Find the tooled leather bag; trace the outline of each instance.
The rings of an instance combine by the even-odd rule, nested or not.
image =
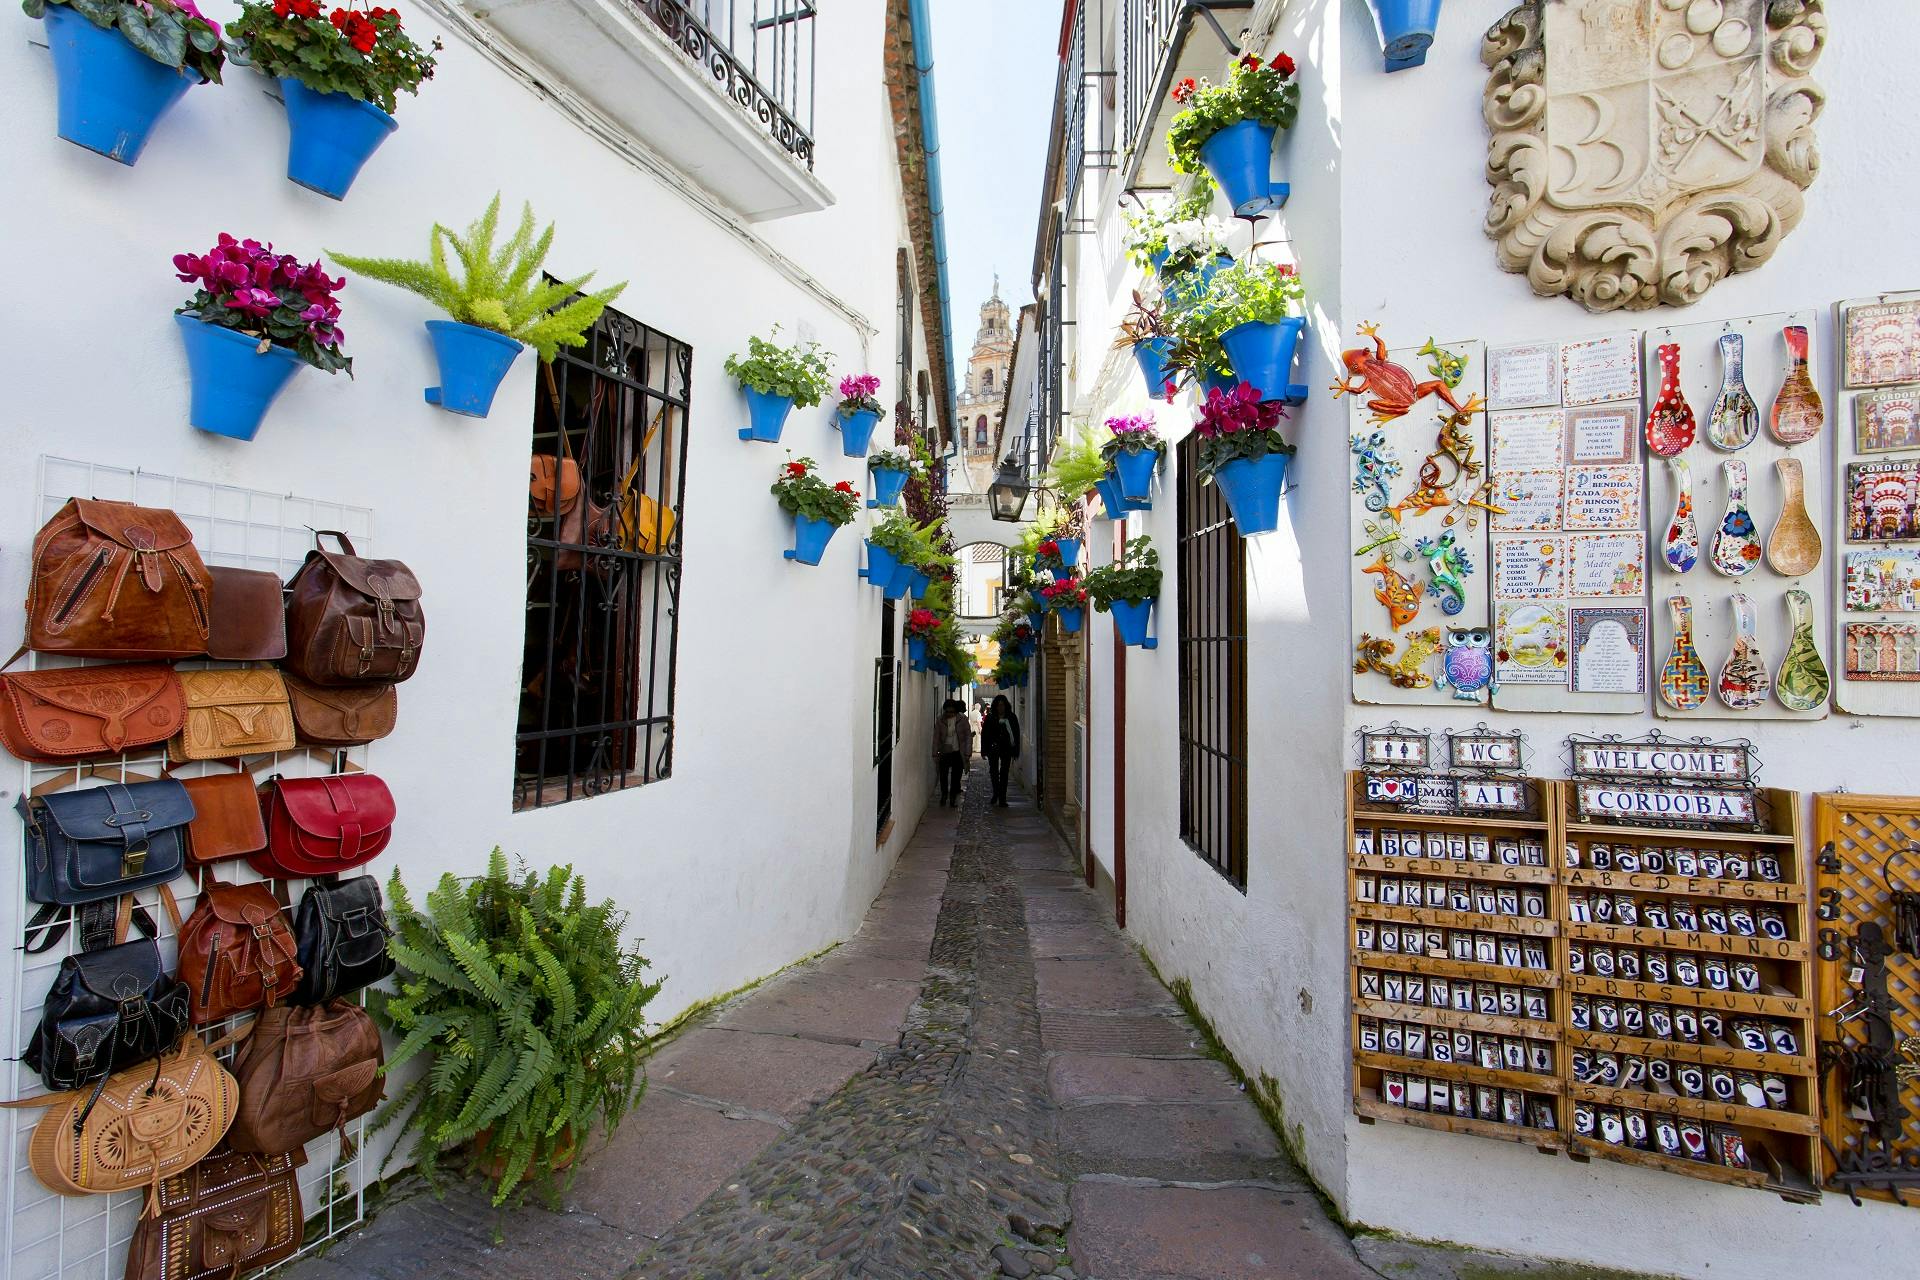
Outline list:
[[[278,1003],[293,992],[301,976],[296,944],[281,907],[267,884],[228,884],[209,878],[204,882],[197,906],[183,925],[176,920],[179,977],[187,987],[195,1026]],[[170,895],[163,895],[163,902],[173,911]]]
[[[333,883],[317,880],[310,884],[295,912],[294,931],[303,978],[292,999],[298,1004],[317,1004],[364,988],[392,974],[396,966],[385,945],[389,932],[377,879],[369,874]]]
[[[26,822],[25,891],[31,901],[44,904],[76,905],[100,900],[173,879],[183,871],[187,826],[195,812],[185,787],[175,779],[133,783],[120,783],[24,798],[16,805]]]
[[[211,610],[207,654],[214,659],[240,661],[276,661],[285,657],[287,650],[283,585],[277,575],[263,571],[209,565],[211,585]]]
[[[363,686],[325,687],[314,685],[294,675],[285,675],[297,736],[300,743],[328,747],[360,746],[392,733],[397,719],[397,690],[390,684]]]
[[[304,1152],[265,1156],[222,1148],[177,1176],[168,1177],[158,1185],[154,1212],[138,1221],[128,1251],[124,1280],[225,1280],[281,1262],[299,1252],[305,1231],[296,1170],[305,1163]]]
[[[295,744],[294,725],[287,690],[280,672],[263,667],[178,672],[186,708],[184,725],[178,736],[169,743],[169,758],[176,762],[224,759],[290,750]]]
[[[256,854],[267,846],[264,825],[252,775],[243,771],[229,774],[213,774],[181,780],[194,804],[194,817],[188,828],[188,859],[197,866]]]
[[[35,536],[27,603],[27,644],[30,649],[82,657],[166,659],[204,654],[209,634],[210,577],[191,541],[191,533],[174,511],[72,497]]]
[[[395,815],[394,798],[384,781],[369,774],[345,774],[311,778],[270,778],[261,789],[261,805],[268,836],[267,849],[248,860],[257,872],[271,878],[309,877],[331,875],[350,870],[375,858],[388,844]]]
[[[402,682],[415,672],[426,628],[419,581],[402,561],[359,558],[345,533],[325,529],[316,534],[315,547],[289,583],[287,614],[288,651],[284,667],[314,684],[328,686]],[[332,535],[342,549],[337,552],[324,549],[323,539]]]
[[[113,1073],[171,1051],[189,1026],[190,1000],[186,987],[166,970],[155,940],[143,938],[65,957],[41,1006],[40,1020],[21,1058],[51,1090],[82,1088]],[[115,934],[124,939],[124,923]]]
[[[295,1151],[331,1130],[340,1134],[340,1160],[351,1159],[355,1147],[346,1132],[348,1122],[371,1111],[384,1096],[382,1043],[378,1029],[365,1010],[345,1000],[333,1000],[316,1007],[275,1007],[258,1016],[232,1067],[239,1087],[238,1113],[226,1139],[233,1150],[271,1154]]]
[[[0,744],[15,757],[36,763],[59,764],[90,757],[117,755],[161,742],[179,732],[185,716],[184,695],[173,668],[157,664],[130,664],[98,667],[72,667],[0,675]]]

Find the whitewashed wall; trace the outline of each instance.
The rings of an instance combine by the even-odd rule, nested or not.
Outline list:
[[[904,754],[895,779],[893,838],[875,847],[871,704],[881,596],[855,576],[860,523],[839,533],[818,569],[785,562],[791,527],[767,491],[785,450],[737,440],[746,411],[721,362],[776,322],[837,352],[836,373],[872,369],[895,400],[895,249],[906,237],[883,71],[880,0],[822,5],[818,173],[839,203],[768,230],[820,283],[879,330],[865,336],[823,298],[773,269],[755,244],[622,159],[452,35],[435,79],[397,111],[400,126],[339,204],[286,181],[284,112],[257,74],[231,67],[226,87],[197,87],[163,124],[136,168],[125,168],[55,137],[53,75],[38,24],[12,13],[0,41],[1,240],[11,248],[0,381],[7,389],[0,517],[0,637],[21,631],[37,456],[55,454],[373,507],[378,554],[407,560],[423,582],[431,637],[419,675],[402,688],[399,726],[375,756],[399,803],[394,843],[377,869],[398,865],[412,885],[479,869],[495,843],[538,864],[569,860],[632,913],[631,929],[668,983],[649,1013],[660,1020],[850,935],[925,805],[929,777]],[[560,223],[550,269],[631,282],[618,308],[693,345],[673,777],[640,789],[517,815],[510,809],[524,604],[525,490],[536,362],[523,355],[484,422],[426,407],[420,389],[438,379],[420,322],[434,315],[422,300],[354,279],[340,295],[357,380],[301,371],[252,444],[225,441],[187,426],[187,370],[170,313],[188,294],[170,267],[175,252],[203,252],[223,230],[311,258],[326,251],[420,255],[432,220],[462,225],[497,191]],[[842,456],[825,407],[795,413],[786,443],[865,491],[862,463]],[[922,743],[933,693],[928,677],[908,677],[902,739]],[[17,848],[16,774],[0,771],[1,832]],[[1,879],[0,928],[18,930],[17,860]],[[435,24],[417,4],[403,11],[416,38],[435,35]],[[238,10],[216,0],[208,12],[224,20]]]

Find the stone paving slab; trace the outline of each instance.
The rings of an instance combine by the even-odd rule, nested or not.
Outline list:
[[[1147,973],[1136,957],[1127,956],[1108,959],[1065,960],[1036,960],[1035,967],[1039,1001],[1042,1009],[1121,1013],[1141,1010],[1178,1008],[1169,992]]]
[[[1135,956],[1131,946],[1117,933],[1104,926],[1079,922],[1050,921],[1029,925],[1029,940],[1036,959],[1129,957]]]
[[[1141,1186],[1082,1180],[1073,1188],[1070,1248],[1077,1270],[1099,1280],[1376,1280],[1375,1274],[1360,1262],[1343,1232],[1328,1219],[1312,1194],[1247,1187],[1198,1188]]]
[[[856,1047],[713,1027],[699,1027],[683,1034],[654,1054],[646,1064],[650,1089],[667,1089],[790,1119],[799,1116],[873,1062],[873,1052]]]
[[[1064,1162],[1079,1172],[1190,1182],[1257,1180],[1304,1186],[1304,1177],[1282,1153],[1274,1136],[1251,1102],[1242,1097],[1230,1103],[1089,1104],[1067,1110],[1059,1117],[1059,1137]]]
[[[1092,1054],[1054,1054],[1049,1065],[1049,1087],[1052,1098],[1063,1106],[1108,1102],[1229,1103],[1244,1101],[1244,1095],[1229,1071],[1221,1063],[1208,1059],[1154,1059]]]
[[[585,1162],[565,1200],[565,1206],[637,1235],[657,1237],[714,1192],[733,1172],[781,1136],[776,1125],[747,1117],[732,1118],[716,1109],[661,1091],[650,1091],[591,1160]]]
[[[887,1044],[896,1040],[903,1020],[916,995],[915,983],[822,975],[804,972],[775,979],[753,992],[753,998],[723,1010],[714,1023],[722,1028],[805,1036],[814,1039],[853,1043]]]
[[[1660,1280],[1664,1278],[1628,1272],[1519,1257],[1409,1241],[1381,1235],[1362,1235],[1353,1241],[1356,1253],[1364,1263],[1386,1280],[1493,1280],[1497,1277],[1513,1276],[1536,1280]]]
[[[1042,1038],[1049,1052],[1074,1052],[1114,1053],[1158,1057],[1204,1057],[1199,1035],[1183,1018],[1158,1015],[1107,1015],[1062,1011],[1047,1011],[1042,1014]]]

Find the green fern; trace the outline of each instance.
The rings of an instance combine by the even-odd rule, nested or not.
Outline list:
[[[553,361],[560,346],[584,347],[586,331],[626,286],[624,282],[589,294],[583,293],[594,272],[566,281],[546,281],[540,271],[555,236],[552,223],[536,237],[534,213],[525,203],[519,223],[509,240],[496,251],[494,243],[499,231],[500,196],[496,194],[484,214],[461,234],[435,222],[430,235],[430,255],[427,261],[355,256],[329,251],[334,262],[349,271],[417,293],[447,313],[453,320],[499,332],[533,347],[543,361]],[[450,269],[446,250],[450,247],[461,271],[457,278]]]

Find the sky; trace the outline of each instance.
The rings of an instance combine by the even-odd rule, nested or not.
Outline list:
[[[956,365],[963,365],[977,325],[978,308],[990,294],[996,269],[1000,274],[1002,296],[1014,309],[1031,300],[1031,262],[1053,95],[1058,68],[1057,43],[1063,0],[930,0],[954,329],[957,344]]]

